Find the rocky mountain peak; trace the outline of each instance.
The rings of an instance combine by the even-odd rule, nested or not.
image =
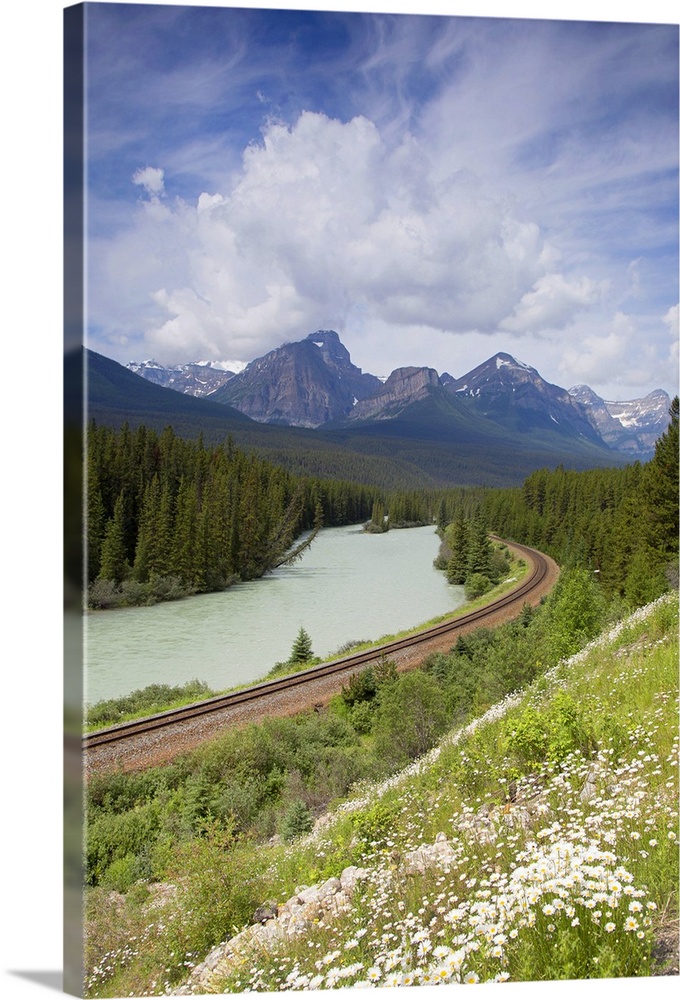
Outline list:
[[[440,385],[438,373],[433,368],[419,367],[403,367],[394,370],[375,394],[355,404],[350,419],[387,419],[396,415],[406,406],[424,399],[429,395],[432,388]]]
[[[624,401],[605,401],[589,386],[581,384],[571,387],[568,393],[585,408],[588,419],[606,443],[613,449],[643,460],[653,454],[655,442],[665,431],[670,421],[670,396],[662,389],[655,389],[643,398]]]
[[[256,421],[314,428],[332,421],[342,420],[350,414],[356,399],[363,399],[382,385],[374,375],[365,374],[351,362],[349,353],[336,332],[331,330],[319,330],[300,341],[286,344],[251,362],[242,373],[236,376],[215,395],[215,399],[233,406]]]
[[[345,363],[350,363],[350,354],[346,347],[343,345],[337,332],[333,330],[319,330],[308,335],[305,341],[310,341],[316,345],[322,352],[322,353],[327,364],[329,359],[339,360]]]
[[[126,366],[128,370],[156,384],[193,396],[206,397],[221,387],[234,376],[234,372],[223,367],[219,367],[203,361],[169,366],[163,366],[152,358],[141,362],[130,361]]]
[[[587,418],[584,407],[565,390],[544,380],[536,369],[503,352],[499,352],[460,378],[448,381],[445,386],[448,391],[468,400],[480,414],[521,431],[548,430],[597,442],[600,435]]]

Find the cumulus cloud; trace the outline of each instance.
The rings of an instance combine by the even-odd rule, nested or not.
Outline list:
[[[501,323],[501,328],[516,333],[538,333],[546,331],[563,329],[573,320],[575,313],[589,308],[596,304],[601,294],[601,285],[586,277],[569,280],[559,273],[549,273],[541,276],[532,289],[523,296],[511,315]]]
[[[680,364],[680,305],[677,304],[668,310],[663,319],[670,333],[670,343],[667,360],[666,369],[671,371],[677,374]]]
[[[667,326],[672,337],[677,341],[680,331],[680,323],[679,319],[680,313],[680,306],[676,304],[668,310],[663,319],[664,322]]]
[[[303,112],[292,125],[269,121],[260,143],[249,145],[229,190],[201,194],[194,205],[182,200],[159,202],[165,191],[164,171],[150,166],[136,172],[133,179],[149,196],[138,211],[133,229],[109,245],[109,259],[125,244],[125,257],[144,259],[142,270],[147,298],[155,307],[155,321],[147,325],[146,337],[157,356],[205,355],[250,357],[319,326],[380,323],[407,330],[414,325],[455,333],[473,330],[523,332],[564,328],[574,314],[597,301],[598,284],[586,276],[567,277],[557,269],[560,256],[546,243],[536,222],[520,215],[512,201],[469,170],[443,172],[441,159],[435,161],[413,135],[406,133],[399,142],[388,142],[373,122],[359,115],[344,123],[320,113]]]
[[[610,398],[626,398],[640,392],[646,393],[656,386],[662,386],[668,382],[669,364],[673,356],[672,347],[668,357],[662,352],[647,326],[646,318],[616,312],[605,334],[585,335],[564,351],[559,368],[570,376],[573,382],[583,382],[596,386],[602,383],[605,374]]]

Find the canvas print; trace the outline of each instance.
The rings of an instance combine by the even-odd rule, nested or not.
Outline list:
[[[65,9],[65,644],[65,988],[89,998],[653,978],[657,985],[678,974],[678,24],[124,3],[84,3]]]

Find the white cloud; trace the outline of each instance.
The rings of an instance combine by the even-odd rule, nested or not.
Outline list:
[[[600,336],[593,334],[583,336],[563,352],[559,367],[571,384],[581,382],[589,384],[608,399],[624,399],[647,393],[654,388],[667,386],[672,392],[677,366],[677,348],[674,344],[668,352],[660,347],[660,343],[653,335],[655,324],[647,318],[628,315],[618,311],[610,323],[606,333]],[[659,320],[657,316],[656,325],[658,329]],[[675,353],[675,366],[672,361]]]
[[[469,330],[523,332],[564,327],[575,313],[597,301],[598,285],[586,276],[567,277],[559,271],[559,254],[546,243],[535,221],[522,217],[511,200],[468,171],[445,171],[445,157],[436,159],[408,132],[397,145],[388,144],[375,124],[360,115],[344,123],[319,113],[303,112],[292,126],[270,121],[264,130],[262,143],[250,145],[229,190],[201,194],[196,203],[159,201],[166,188],[163,169],[146,167],[132,178],[150,195],[138,208],[133,227],[101,247],[101,259],[93,260],[93,280],[100,293],[94,300],[104,309],[113,282],[136,302],[146,297],[145,337],[155,356],[168,360],[207,355],[249,358],[318,327],[333,326],[341,331],[361,319],[364,328],[380,322],[405,331],[414,325],[458,334]]]
[[[161,197],[164,193],[164,172],[162,169],[149,167],[147,166],[136,171],[132,178],[134,184],[142,186],[148,194],[153,197]]]
[[[668,310],[663,319],[663,321],[669,329],[670,337],[671,338],[664,375],[667,370],[673,373],[676,385],[679,372],[680,362],[680,305],[676,304]]]
[[[680,306],[676,304],[668,310],[663,318],[663,322],[667,325],[671,336],[677,341],[680,334],[680,323],[679,319],[680,313]]]
[[[540,278],[531,290],[524,295],[511,315],[500,324],[501,328],[513,333],[537,333],[564,329],[572,320],[576,312],[585,310],[595,305],[600,297],[602,289],[596,282],[586,277],[570,280],[558,273],[549,273]]]

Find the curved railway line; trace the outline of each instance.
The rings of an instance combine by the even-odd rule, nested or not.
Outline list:
[[[227,726],[241,725],[272,715],[286,715],[325,704],[353,674],[385,656],[396,661],[399,670],[412,668],[433,652],[449,649],[458,636],[482,626],[499,624],[516,616],[525,604],[535,605],[550,591],[560,571],[552,559],[533,549],[513,543],[508,546],[529,563],[529,571],[517,587],[485,606],[405,637],[280,678],[255,684],[227,694],[215,696],[187,706],[87,734],[81,738],[86,770],[90,772],[118,769],[131,770],[162,763],[215,735]]]

